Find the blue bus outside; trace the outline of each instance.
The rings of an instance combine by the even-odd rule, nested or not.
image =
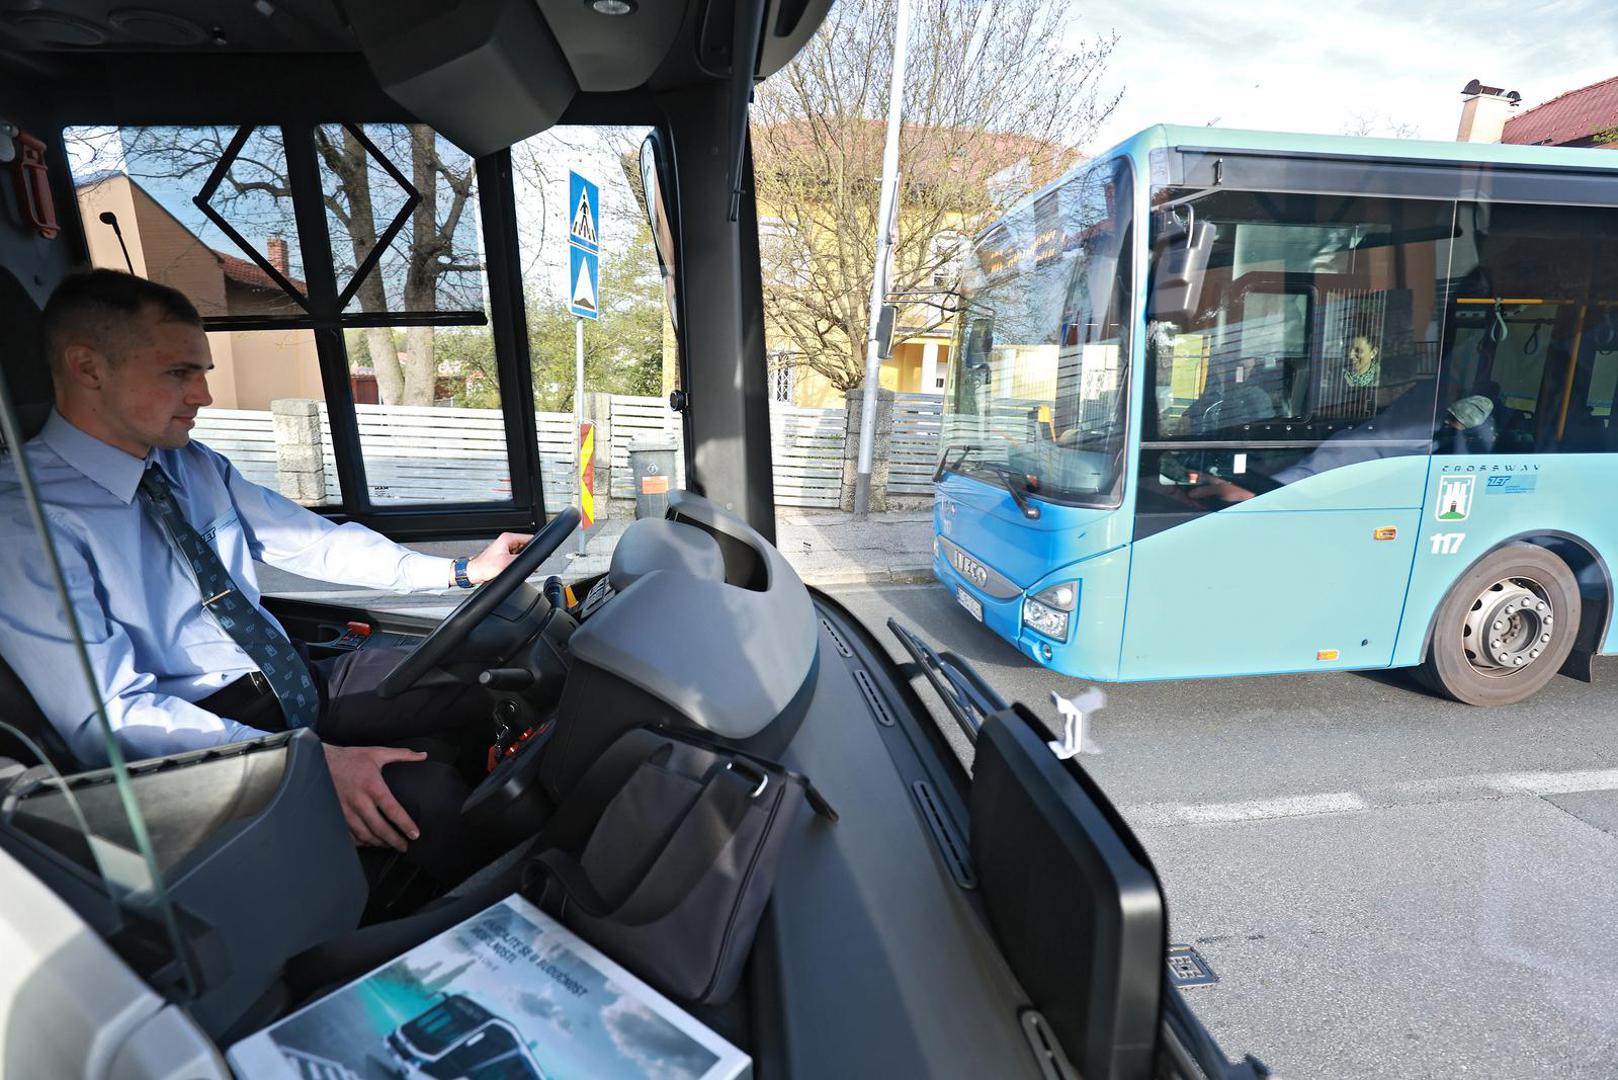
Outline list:
[[[964,281],[935,488],[935,574],[969,612],[1037,662],[1076,677],[1121,680],[1416,666],[1432,687],[1475,705],[1521,701],[1560,671],[1588,676],[1590,656],[1617,650],[1609,566],[1618,549],[1618,506],[1608,496],[1618,478],[1618,153],[1158,127],[1145,131],[1032,196],[977,237]]]

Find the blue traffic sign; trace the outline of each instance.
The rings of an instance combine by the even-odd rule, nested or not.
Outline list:
[[[599,282],[599,255],[586,251],[577,245],[569,245],[570,310],[573,315],[594,320],[599,316],[598,286]]]
[[[599,252],[599,187],[579,174],[569,170],[569,243],[581,247],[586,251],[594,254]]]

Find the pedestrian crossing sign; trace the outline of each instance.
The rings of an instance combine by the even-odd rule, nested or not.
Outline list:
[[[568,207],[570,216],[569,243],[594,254],[599,252],[599,187],[576,172],[570,170]]]
[[[599,317],[598,285],[599,281],[599,256],[576,246],[569,245],[569,267],[570,311],[573,315],[594,320]]]

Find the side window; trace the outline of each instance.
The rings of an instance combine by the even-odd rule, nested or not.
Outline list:
[[[423,124],[322,125],[313,132],[326,213],[359,439],[369,500],[377,505],[447,502],[507,503],[512,499],[511,471],[492,332],[485,314],[485,272],[478,226],[478,192],[473,159]]]
[[[471,159],[422,125],[329,125],[312,129],[269,127],[76,128],[65,132],[91,260],[94,266],[130,271],[185,292],[203,317],[215,366],[209,380],[213,403],[198,414],[194,436],[229,458],[245,476],[307,506],[338,506],[359,514],[397,504],[513,504],[513,472],[486,303],[475,169]],[[313,153],[330,241],[330,250],[306,250],[297,218],[295,185],[293,155]],[[333,415],[316,327],[339,329],[355,411]]]
[[[1618,263],[1610,241],[1618,216],[1613,210],[1506,204],[1461,204],[1455,250],[1437,453],[1618,452],[1618,430],[1612,425],[1612,404],[1618,376]]]
[[[1255,495],[1342,465],[1393,455],[1427,453],[1434,433],[1434,388],[1444,326],[1444,269],[1454,229],[1454,204],[1343,196],[1231,192],[1168,192],[1157,195],[1174,209],[1154,215],[1154,274],[1171,245],[1187,243],[1184,226],[1172,239],[1165,234],[1179,221],[1210,235],[1206,268],[1193,283],[1194,311],[1148,312],[1148,404],[1142,438],[1141,511],[1194,514],[1218,507],[1191,495],[1212,483],[1233,485]]]
[[[667,402],[678,378],[677,337],[670,311],[675,298],[672,224],[660,216],[656,237],[645,210],[648,194],[654,206],[665,205],[656,193],[657,174],[640,152],[648,128],[559,126],[512,146],[511,155],[540,456],[547,511],[554,512],[580,501],[581,473],[593,485],[588,504],[593,522],[632,518],[636,493],[660,494],[684,484],[683,425]],[[593,465],[581,470],[579,424],[588,422]],[[595,233],[593,253],[576,241],[581,228]],[[659,244],[668,250],[668,262],[660,259]]]

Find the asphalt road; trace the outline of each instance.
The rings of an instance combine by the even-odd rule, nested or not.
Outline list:
[[[1131,822],[1153,859],[1168,894],[1171,941],[1195,944],[1221,981],[1182,992],[1231,1056],[1252,1052],[1283,1077],[1618,1077],[1618,712],[1611,689],[1618,663],[1600,662],[1595,686],[1560,678],[1530,701],[1507,710],[1482,710],[1435,698],[1395,675],[1321,674],[1107,686],[1108,704],[1091,726],[1099,753],[1081,758]],[[939,586],[839,588],[834,595],[902,657],[885,624],[890,616],[969,660],[1009,700],[1020,699],[1054,721],[1050,689],[1070,696],[1084,685],[1036,666],[964,613]]]

